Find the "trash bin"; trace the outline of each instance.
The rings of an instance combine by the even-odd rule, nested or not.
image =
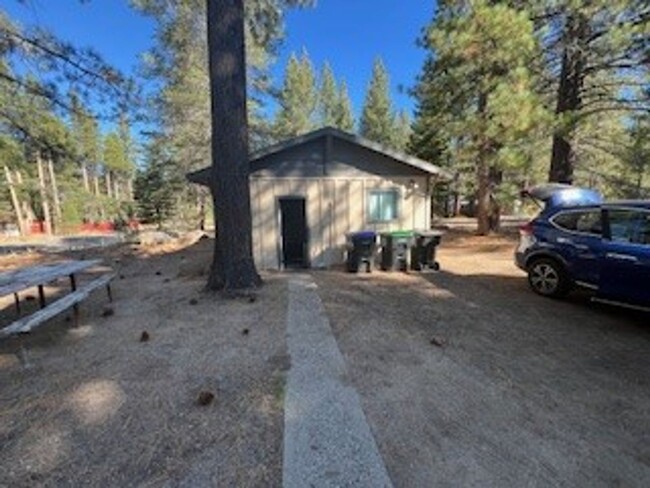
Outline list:
[[[440,268],[439,264],[436,260],[436,247],[441,243],[442,232],[438,231],[416,231],[414,234],[413,245],[411,249],[411,269],[419,271],[426,269],[439,270]]]
[[[358,272],[362,264],[365,264],[366,272],[371,272],[373,262],[375,257],[377,234],[372,231],[361,231],[347,234],[347,255],[346,264],[348,272]]]
[[[410,266],[410,249],[412,245],[413,237],[413,231],[400,230],[381,234],[381,245],[382,249],[381,260],[381,269],[386,271],[393,270],[407,271]]]

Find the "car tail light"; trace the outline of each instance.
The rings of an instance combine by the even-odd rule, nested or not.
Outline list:
[[[519,231],[521,236],[532,236],[533,234],[533,222],[531,221],[525,224],[524,224],[519,227]]]

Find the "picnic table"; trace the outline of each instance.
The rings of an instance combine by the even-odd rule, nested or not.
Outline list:
[[[32,314],[18,319],[10,325],[0,329],[0,338],[12,335],[26,333],[69,308],[73,307],[75,323],[78,323],[79,313],[79,303],[89,296],[89,292],[106,285],[109,301],[113,301],[110,283],[116,274],[112,271],[103,273],[98,277],[80,287],[77,286],[77,275],[100,264],[101,260],[71,260],[62,262],[22,268],[6,272],[0,274],[0,298],[13,293],[17,314],[20,315],[21,305],[19,293],[27,289],[36,287],[38,290],[40,309]],[[62,278],[70,279],[71,292],[47,305],[43,286]]]

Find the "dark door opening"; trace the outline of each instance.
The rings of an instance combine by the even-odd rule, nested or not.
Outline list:
[[[282,245],[282,259],[284,267],[308,267],[307,255],[308,243],[308,235],[306,217],[306,207],[304,198],[296,197],[280,198],[281,241]]]

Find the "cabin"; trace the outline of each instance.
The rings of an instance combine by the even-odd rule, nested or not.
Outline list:
[[[381,232],[402,229],[429,229],[431,220],[431,190],[438,179],[448,179],[448,173],[435,165],[341,130],[328,127],[271,146],[252,155],[250,161],[250,180],[253,250],[258,269],[283,269],[289,267],[327,268],[344,262],[347,233],[365,230]],[[211,167],[186,175],[191,182],[208,186],[210,181]]]

